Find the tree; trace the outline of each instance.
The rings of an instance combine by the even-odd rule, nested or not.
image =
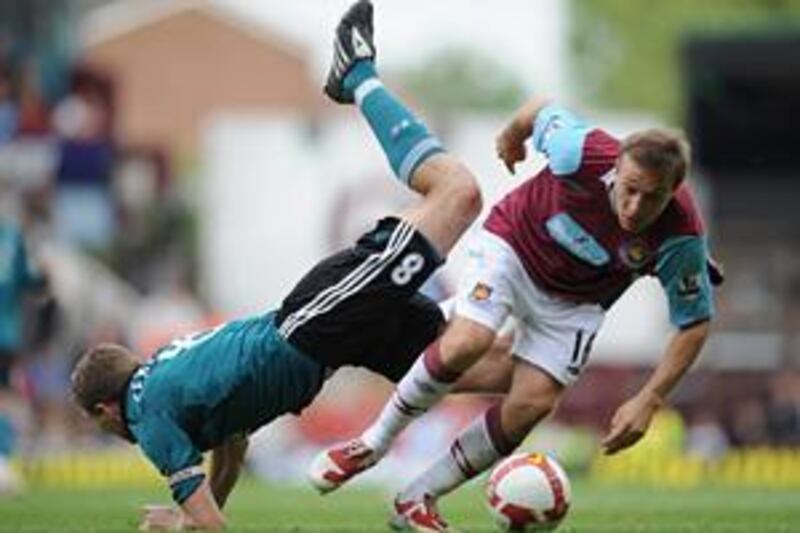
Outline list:
[[[401,74],[406,86],[420,101],[423,107],[445,113],[460,110],[493,111],[507,112],[514,109],[525,98],[526,92],[523,83],[508,69],[486,56],[472,50],[451,48],[434,53],[419,65]]]
[[[646,109],[655,112],[671,122],[680,122],[683,117],[685,92],[682,87],[680,50],[684,37],[710,34],[771,31],[788,27],[800,28],[800,0],[673,0],[666,2],[635,0],[573,0],[573,18],[572,48],[575,54],[574,69],[575,86],[581,91],[579,98],[609,107]]]

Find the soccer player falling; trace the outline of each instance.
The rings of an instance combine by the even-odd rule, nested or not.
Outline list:
[[[602,444],[609,455],[633,445],[645,434],[653,416],[698,355],[707,338],[713,311],[712,282],[721,282],[721,274],[709,258],[702,220],[685,177],[689,166],[689,147],[681,135],[661,128],[642,131],[620,140],[543,98],[535,98],[520,108],[497,138],[497,154],[512,174],[517,163],[526,159],[526,140],[547,157],[548,165],[495,205],[479,234],[471,241],[469,264],[459,284],[453,318],[435,350],[425,352],[401,381],[376,421],[357,438],[321,453],[308,469],[311,482],[322,492],[330,492],[381,460],[399,433],[450,391],[459,377],[486,353],[509,315],[516,319],[513,378],[507,395],[472,422],[428,469],[413,479],[394,501],[393,525],[424,531],[447,531],[449,527],[436,508],[437,500],[511,453],[537,424],[553,410],[565,389],[580,376],[607,310],[640,275],[654,275],[659,279],[669,301],[670,319],[677,329],[652,375],[639,392],[617,409]]]
[[[105,344],[90,349],[79,360],[72,374],[72,389],[77,403],[101,428],[136,444],[167,479],[177,506],[145,507],[142,529],[222,528],[226,521],[221,510],[237,479],[247,445],[246,435],[285,413],[298,413],[314,399],[331,370],[344,365],[361,365],[395,381],[408,372],[419,354],[441,334],[446,320],[437,305],[417,291],[481,211],[481,195],[473,175],[455,158],[447,153],[419,120],[383,86],[375,71],[371,3],[363,0],[346,12],[337,29],[333,64],[324,90],[336,102],[357,104],[375,134],[398,180],[424,197],[419,204],[398,215],[384,218],[352,247],[321,261],[296,285],[277,310],[236,321],[171,342],[145,363],[123,346]],[[203,451],[212,450],[212,463],[208,477],[201,466]]]

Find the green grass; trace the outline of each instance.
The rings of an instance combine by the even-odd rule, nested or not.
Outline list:
[[[559,532],[642,532],[686,533],[747,532],[771,533],[800,531],[800,493],[796,491],[764,491],[752,489],[694,489],[690,491],[660,490],[645,488],[608,488],[576,483],[573,488],[573,507]],[[323,498],[306,489],[266,486],[247,480],[238,487],[231,499],[228,511],[232,532],[314,532],[385,531],[388,496],[377,491],[363,490],[346,490]],[[167,496],[164,490],[131,489],[81,490],[32,489],[23,495],[12,499],[0,499],[0,532],[119,532],[136,530],[139,506],[148,503],[164,503]],[[488,514],[485,510],[479,486],[475,485],[454,494],[442,502],[442,511],[460,531],[493,531]]]

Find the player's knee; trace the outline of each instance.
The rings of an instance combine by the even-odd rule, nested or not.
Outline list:
[[[504,427],[508,432],[510,437],[522,439],[533,429],[536,424],[553,412],[558,402],[558,396],[554,395],[542,394],[533,396],[515,393],[513,390],[505,399],[502,406]]]
[[[465,167],[461,166],[457,173],[458,177],[454,182],[451,193],[451,197],[457,204],[459,213],[465,218],[473,219],[477,218],[481,211],[483,206],[482,192],[473,174]]]
[[[438,192],[441,196],[454,204],[456,209],[462,217],[476,218],[482,209],[482,194],[478,182],[474,175],[461,161],[450,155],[444,155],[439,162],[437,184]]]
[[[458,321],[453,324],[451,328],[447,330],[440,342],[440,350],[443,363],[450,369],[454,371],[463,372],[480,359],[491,347],[495,336],[494,332],[487,328],[477,327],[469,323]]]
[[[474,174],[459,160],[451,154],[440,153],[426,161],[416,172],[414,176],[414,189],[428,197],[433,197],[437,199],[438,209],[443,209],[451,216],[455,216],[462,220],[472,221],[479,215],[482,208],[482,196],[480,188]]]

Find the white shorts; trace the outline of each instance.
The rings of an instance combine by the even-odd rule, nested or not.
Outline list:
[[[497,332],[511,315],[517,320],[512,351],[515,356],[541,368],[563,385],[568,385],[576,381],[588,359],[593,341],[604,319],[605,311],[599,304],[578,304],[546,294],[533,283],[512,248],[499,237],[485,230],[480,230],[470,242],[467,267],[460,280],[455,305],[455,314],[479,323]]]

